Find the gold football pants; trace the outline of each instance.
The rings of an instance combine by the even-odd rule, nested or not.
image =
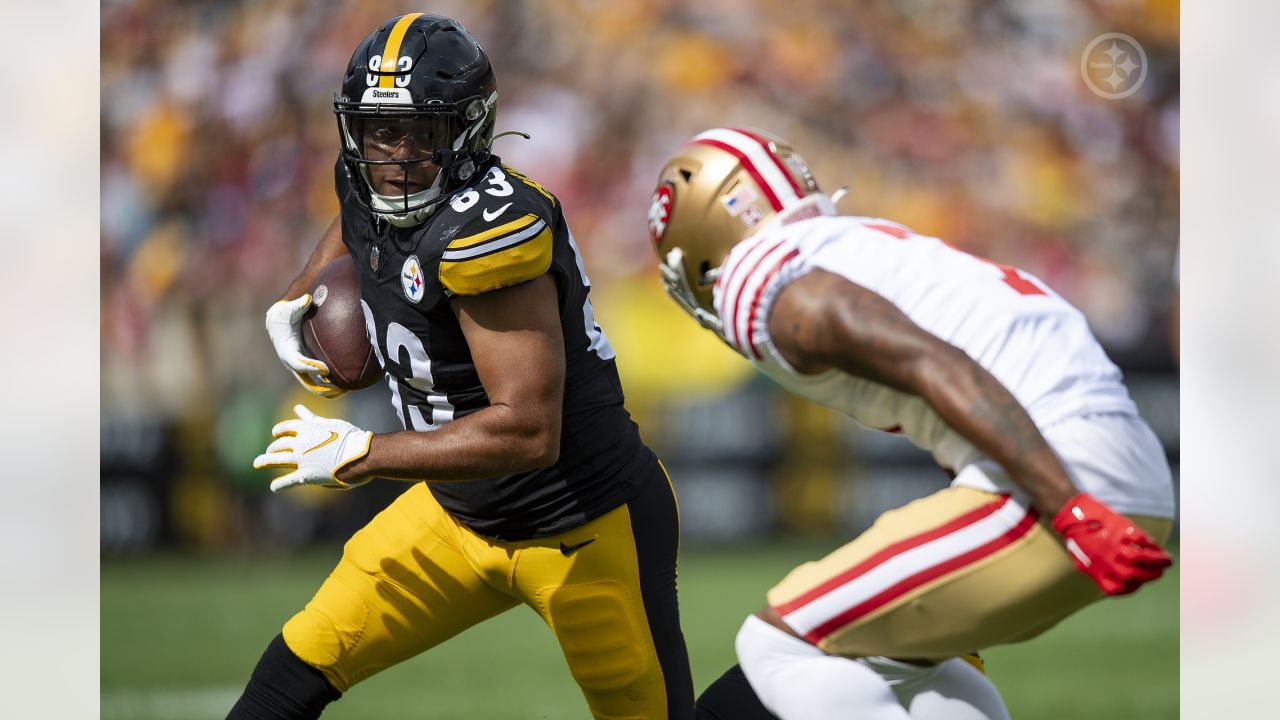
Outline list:
[[[1037,513],[1009,497],[965,487],[950,487],[881,515],[870,529],[823,559],[799,566],[768,592],[768,603],[796,633],[832,655],[943,659],[998,645],[1026,640],[1043,633],[1068,616],[1105,596],[1092,580],[1078,569],[1057,535]],[[1131,519],[1159,542],[1167,540],[1173,522],[1167,518],[1135,517]]]
[[[693,694],[687,655],[679,626],[676,596],[677,510],[669,479],[656,461],[637,498],[571,531],[535,540],[502,543],[479,536],[442,509],[423,483],[409,489],[350,539],[338,564],[310,602],[283,627],[287,646],[302,660],[320,671],[343,693],[363,679],[429,649],[472,626],[524,602],[538,612],[554,633],[595,718],[692,718]]]

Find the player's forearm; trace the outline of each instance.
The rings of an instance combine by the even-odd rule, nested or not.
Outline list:
[[[945,355],[922,360],[919,370],[918,392],[948,424],[985,454],[1003,466],[1017,485],[1030,494],[1034,504],[1050,516],[1078,492],[1051,448],[1018,400],[987,371],[958,349],[950,348]]]
[[[307,292],[315,278],[328,263],[347,252],[346,248],[342,240],[340,216],[335,218],[313,251],[302,271],[293,280],[280,299],[287,300],[296,298]]]
[[[367,455],[341,472],[338,477],[345,481],[356,478],[371,477],[442,482],[474,480],[530,471],[554,464],[558,458],[560,432],[558,417],[553,420],[531,418],[506,405],[494,405],[431,432],[407,431],[374,435]]]

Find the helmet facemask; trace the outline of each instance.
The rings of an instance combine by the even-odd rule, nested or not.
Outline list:
[[[666,292],[685,312],[691,316],[703,327],[712,331],[723,339],[723,327],[720,318],[713,312],[700,304],[689,282],[684,251],[678,247],[670,249],[665,258],[660,258],[659,268]],[[704,284],[713,284],[719,268],[713,268],[702,274]]]
[[[334,105],[339,125],[343,159],[357,191],[376,215],[399,227],[409,227],[421,223],[438,203],[466,184],[473,176],[478,165],[488,159],[488,145],[493,126],[496,91],[488,98],[472,97],[454,103],[432,102],[423,103],[393,102],[397,97],[406,97],[407,93],[369,88],[361,102],[351,102],[344,98],[335,98]],[[385,99],[369,97],[376,91],[383,95],[395,95],[387,105]]]

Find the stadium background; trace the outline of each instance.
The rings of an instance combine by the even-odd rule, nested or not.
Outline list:
[[[329,100],[354,45],[385,17],[420,8],[457,17],[482,41],[500,78],[499,129],[528,131],[534,139],[503,138],[495,150],[561,197],[588,264],[598,317],[617,349],[629,407],[671,470],[682,504],[685,545],[681,595],[698,688],[731,663],[731,633],[768,585],[793,564],[834,546],[881,511],[946,483],[924,456],[897,439],[860,431],[845,419],[784,396],[682,316],[662,295],[644,225],[649,196],[661,159],[689,135],[709,125],[740,124],[770,129],[794,141],[827,191],[850,184],[845,211],[892,217],[963,248],[1035,272],[1085,311],[1178,467],[1178,390],[1169,329],[1178,228],[1178,8],[1175,2],[799,2],[591,2],[350,3],[273,0],[261,2],[104,2],[101,37],[101,370],[102,687],[104,717],[220,717],[266,640],[319,583],[342,540],[404,487],[388,481],[351,493],[268,494],[264,477],[248,468],[274,421],[305,396],[280,367],[261,328],[261,314],[295,273],[336,209],[332,186],[335,128]],[[1093,609],[1034,645],[993,651],[991,672],[1016,714],[1031,717],[1174,717],[1177,705],[1177,576],[1131,600]],[[505,618],[376,679],[335,707],[335,718],[403,711],[422,717],[576,717],[582,706],[545,630],[524,615]],[[1150,64],[1143,89],[1122,101],[1096,98],[1081,83],[1078,57],[1090,38],[1122,31],[1141,41]],[[1109,678],[1104,643],[1121,642],[1157,659],[1141,694],[1115,688],[1092,709],[1069,692],[1086,677]],[[314,409],[379,430],[396,426],[384,388],[332,402],[308,400]],[[507,661],[515,686],[501,698],[473,696],[464,670]],[[1086,669],[1064,663],[1072,653],[1102,655]]]

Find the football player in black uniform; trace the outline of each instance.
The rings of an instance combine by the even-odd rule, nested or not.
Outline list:
[[[298,418],[277,424],[274,440],[254,466],[292,469],[272,484],[272,490],[304,484],[349,488],[377,477],[419,481],[351,538],[337,567],[304,609],[288,621],[261,658],[231,718],[311,718],[356,683],[523,602],[537,611],[552,629],[595,718],[692,718],[693,692],[676,599],[677,509],[669,478],[625,411],[612,348],[593,317],[584,267],[556,197],[491,154],[497,96],[494,74],[484,51],[459,23],[445,17],[417,13],[389,19],[356,48],[334,106],[342,141],[336,176],[341,213],[285,296],[268,311],[267,327],[286,366],[314,393],[336,395],[322,362],[302,355],[297,324],[311,299],[304,293],[320,268],[346,251],[356,261],[367,328],[406,430],[376,435],[297,406]]]

